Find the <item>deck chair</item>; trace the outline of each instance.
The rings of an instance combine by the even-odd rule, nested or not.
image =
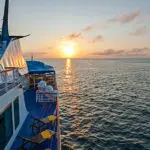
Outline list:
[[[20,150],[24,150],[29,149],[24,147],[28,144],[30,144],[30,149],[34,150],[35,149],[39,146],[44,142],[47,140],[52,139],[53,135],[54,137],[55,132],[50,130],[45,130],[41,132],[37,135],[35,136],[34,136],[29,139],[30,138],[21,137],[23,136],[18,136],[21,140],[22,138],[23,143],[22,144],[18,149]]]
[[[33,117],[31,117],[33,120],[33,122],[31,126],[32,127],[32,131],[34,134],[34,129],[37,129],[38,132],[41,132],[42,128],[45,126],[50,124],[51,123],[55,122],[57,118],[57,117],[53,115],[49,115],[51,116],[48,116],[42,119],[38,119]]]

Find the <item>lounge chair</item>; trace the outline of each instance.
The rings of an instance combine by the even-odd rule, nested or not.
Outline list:
[[[24,147],[28,144],[30,144],[30,148],[28,148],[34,150],[35,149],[39,146],[44,142],[47,140],[52,139],[53,135],[54,137],[55,132],[50,130],[45,130],[41,132],[37,135],[35,136],[33,136],[33,137],[29,139],[30,138],[21,137],[23,136],[18,136],[21,140],[22,138],[23,143],[22,144],[18,149],[20,150],[24,150],[29,149]]]
[[[33,133],[34,129],[34,128],[38,130],[38,132],[41,132],[41,129],[45,126],[50,124],[51,123],[55,122],[57,118],[57,117],[53,115],[49,115],[51,116],[48,116],[42,119],[38,119],[33,117],[30,117],[34,120],[32,126],[31,124],[32,130]]]

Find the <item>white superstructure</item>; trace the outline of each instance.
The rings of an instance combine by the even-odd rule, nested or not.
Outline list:
[[[8,31],[8,12],[9,0],[5,0],[5,9],[3,21],[2,32],[0,32],[0,149],[3,150],[3,149],[8,150],[10,149],[22,125],[28,114],[27,110],[26,110],[24,98],[24,93],[23,89],[21,85],[21,81],[22,79],[28,72],[27,66],[22,54],[19,39],[22,37],[14,36],[9,36]]]

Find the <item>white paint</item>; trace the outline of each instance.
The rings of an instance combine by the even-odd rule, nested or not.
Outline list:
[[[9,67],[24,68],[24,70],[25,72],[23,73],[28,73],[27,65],[22,53],[21,49],[20,42],[19,40],[11,40],[7,47],[8,48],[6,48],[1,52],[2,54],[0,57],[0,62],[2,67],[4,68]]]
[[[17,135],[25,120],[28,114],[25,104],[24,98],[23,89],[22,89],[18,87],[11,89],[10,91],[5,94],[1,96],[0,97],[0,113],[2,113],[9,104],[12,104],[12,112],[13,113],[13,101],[18,97],[19,97],[19,105],[20,117],[20,121],[18,126],[16,130],[15,128],[14,119],[14,114],[13,114],[12,114],[13,125],[13,134],[11,138],[5,148],[5,150],[10,150],[11,147]]]

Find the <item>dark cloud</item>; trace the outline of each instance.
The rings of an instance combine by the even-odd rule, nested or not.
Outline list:
[[[112,49],[108,49],[102,52],[96,52],[92,54],[97,55],[108,55],[106,56],[110,55],[114,55],[118,54],[116,55],[124,53],[124,50],[116,50]]]
[[[98,36],[95,36],[91,42],[91,43],[95,43],[103,40],[103,37],[100,35],[96,35]]]
[[[93,28],[93,26],[89,25],[90,26],[86,26],[83,30],[83,31],[87,32],[92,30]]]
[[[108,29],[108,25],[104,25],[100,28],[104,29]]]
[[[107,22],[109,23],[113,23],[118,22],[123,24],[128,23],[133,21],[140,15],[141,11],[139,8],[138,10],[137,10],[134,12],[123,14],[119,17],[113,18],[108,20]]]
[[[134,36],[140,36],[146,34],[148,32],[146,27],[142,27],[138,28],[135,32],[129,33],[129,35]]]
[[[67,36],[68,39],[71,40],[78,39],[82,39],[83,38],[81,32],[76,32],[74,33],[73,33]]]
[[[111,18],[113,19],[108,19],[107,21],[108,23],[119,22],[119,19],[115,18]]]
[[[144,47],[146,48],[136,48],[129,50],[122,50],[124,49],[120,50],[108,49],[103,51],[103,52],[98,51],[98,52],[93,53],[93,55],[102,56],[144,56],[150,54],[150,48],[148,48]]]
[[[150,52],[150,48],[144,47],[146,48],[135,48],[131,50],[131,52],[136,53],[146,52]]]

